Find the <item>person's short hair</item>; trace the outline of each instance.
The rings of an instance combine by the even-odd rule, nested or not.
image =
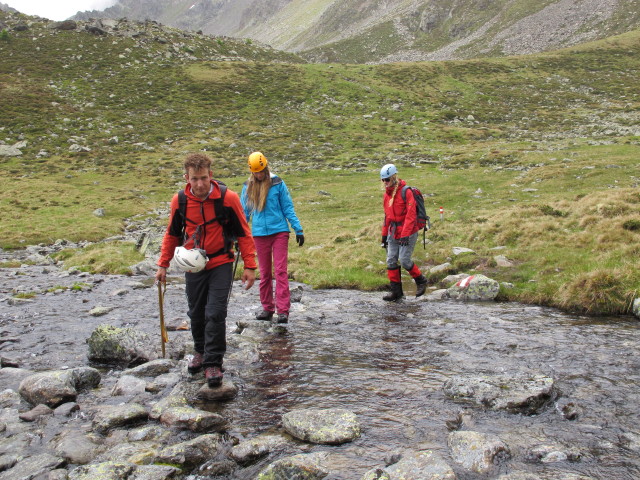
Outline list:
[[[184,161],[184,165],[185,173],[188,173],[190,168],[192,168],[196,171],[203,169],[206,169],[207,171],[211,170],[211,166],[212,160],[208,155],[200,153],[192,153],[187,155]]]

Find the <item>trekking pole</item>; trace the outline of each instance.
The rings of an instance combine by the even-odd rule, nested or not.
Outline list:
[[[164,300],[164,295],[166,291],[166,282],[158,282],[158,292],[159,306],[160,322],[161,344],[162,355],[165,359],[165,343],[169,342],[167,331],[165,326],[163,306]],[[164,284],[164,290],[162,289]]]
[[[228,305],[230,300],[233,284],[235,277],[238,264],[240,255],[239,254],[239,247],[237,241],[234,246],[235,250],[235,261],[232,275],[231,282],[228,295],[227,304]]]

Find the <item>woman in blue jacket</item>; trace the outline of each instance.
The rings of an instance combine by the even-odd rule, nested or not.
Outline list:
[[[241,194],[241,202],[246,216],[247,222],[251,222],[252,233],[257,251],[260,276],[260,298],[263,310],[255,316],[260,320],[271,320],[277,310],[277,323],[287,323],[290,309],[290,294],[288,278],[288,243],[291,227],[295,231],[297,244],[301,247],[304,242],[303,230],[294,210],[292,199],[283,180],[275,174],[270,173],[267,160],[261,152],[253,152],[247,160],[251,174],[249,178],[244,184]],[[276,273],[275,302],[272,283],[273,277],[272,270]]]

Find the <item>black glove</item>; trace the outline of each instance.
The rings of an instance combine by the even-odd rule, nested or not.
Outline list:
[[[381,245],[381,247],[386,249],[388,246],[388,237],[386,236],[382,236]]]
[[[296,234],[296,241],[299,246],[302,247],[304,243],[305,239],[303,234]]]
[[[407,246],[409,243],[409,237],[402,237],[398,239],[397,238],[396,242],[398,245],[403,246]]]

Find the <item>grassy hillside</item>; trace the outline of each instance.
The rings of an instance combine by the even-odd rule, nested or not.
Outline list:
[[[640,127],[640,31],[548,55],[469,61],[376,65],[302,64],[294,57],[242,42],[167,32],[167,44],[130,38],[96,37],[84,32],[54,32],[37,23],[27,32],[10,31],[0,41],[0,138],[7,146],[26,140],[22,157],[0,157],[0,247],[9,248],[64,238],[98,240],[121,232],[124,218],[151,211],[166,202],[181,180],[180,162],[187,152],[204,150],[215,159],[215,174],[237,189],[246,178],[246,155],[260,148],[289,185],[308,240],[302,249],[292,246],[291,269],[295,279],[316,285],[378,288],[386,283],[383,251],[378,247],[381,212],[380,165],[395,162],[402,177],[423,189],[434,224],[426,250],[416,249],[416,261],[425,268],[451,260],[451,271],[478,271],[515,286],[502,290],[501,297],[597,314],[627,312],[639,289],[640,191]],[[514,268],[497,268],[494,256],[502,253],[514,262]],[[477,254],[453,257],[453,246],[471,247]],[[220,61],[213,50],[222,48],[232,60]],[[102,219],[90,213],[100,206],[107,211]],[[0,14],[8,26],[18,17]],[[71,145],[86,147],[90,151],[70,152]],[[445,210],[444,222],[436,212],[441,205]],[[434,284],[442,275],[431,275]]]

